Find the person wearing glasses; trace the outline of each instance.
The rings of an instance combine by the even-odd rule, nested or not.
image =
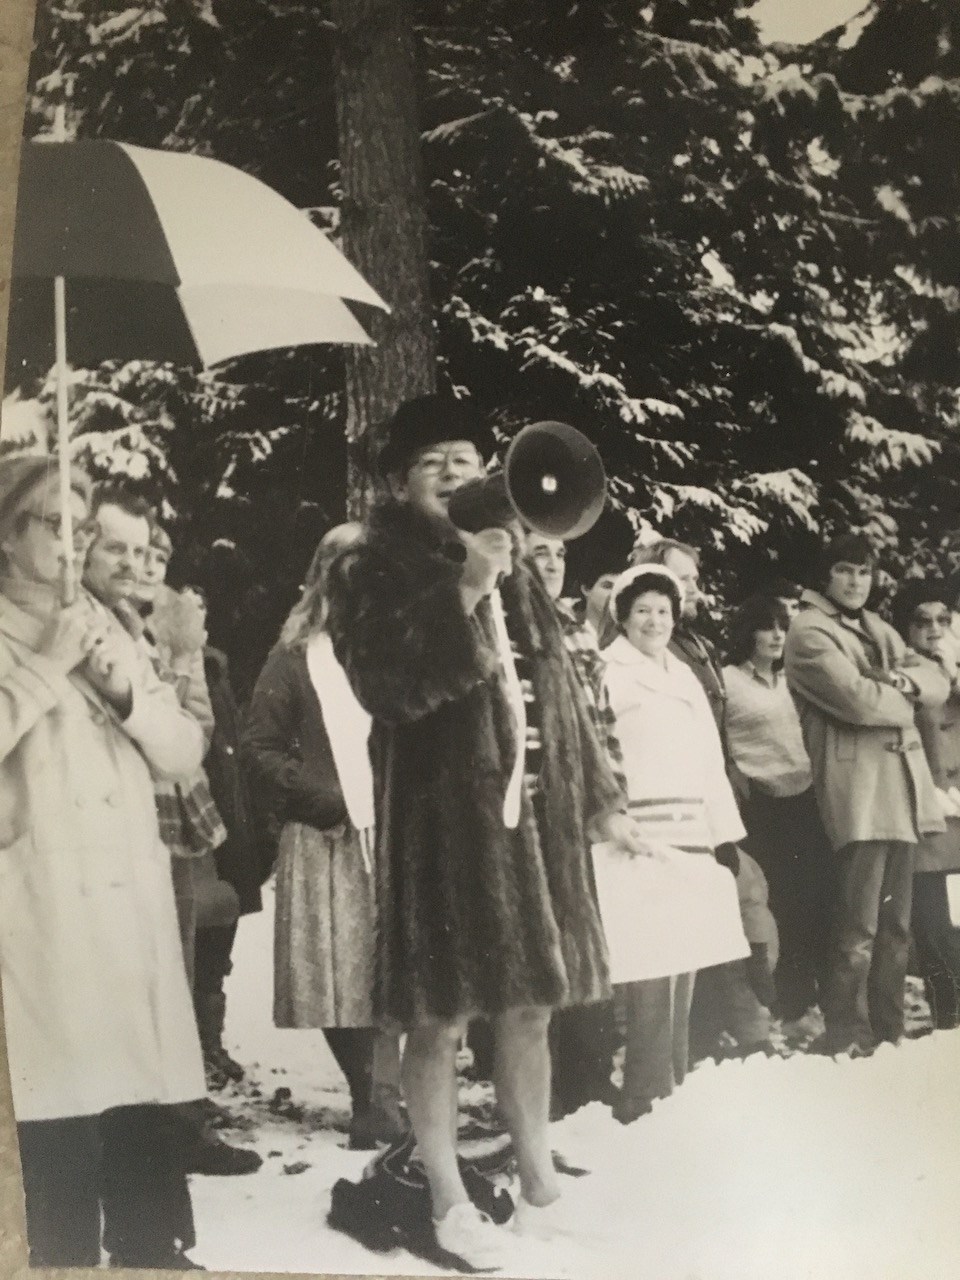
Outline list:
[[[916,722],[945,816],[946,832],[928,834],[919,842],[914,869],[911,930],[933,1022],[937,1029],[951,1029],[960,1025],[960,934],[951,921],[948,892],[948,877],[960,882],[960,770],[960,689],[958,679],[960,644],[952,633],[951,589],[942,578],[911,579],[903,583],[891,607],[894,623],[908,646],[936,662],[950,681],[950,694],[944,706],[916,706]]]
[[[45,1266],[100,1265],[102,1236],[114,1266],[192,1269],[193,1221],[186,1177],[167,1136],[165,1105],[200,1098],[205,1089],[201,1054],[181,953],[168,856],[161,841],[153,798],[153,776],[174,779],[192,774],[202,759],[202,733],[115,618],[82,587],[73,603],[62,604],[64,561],[57,465],[47,457],[7,456],[0,463],[0,967],[13,1097],[21,1154],[31,1264]],[[74,469],[70,488],[77,576],[89,541],[90,482]]]

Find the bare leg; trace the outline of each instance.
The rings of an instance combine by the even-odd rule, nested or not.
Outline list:
[[[495,1025],[496,1046],[495,1079],[498,1101],[516,1150],[522,1195],[529,1204],[540,1207],[550,1204],[559,1197],[560,1191],[549,1142],[550,1070],[548,1033],[551,1009],[543,1007],[528,1007],[510,1010],[498,1016]]]
[[[409,1118],[416,1138],[418,1152],[430,1185],[433,1215],[436,1220],[442,1219],[453,1205],[469,1200],[457,1165],[455,1129],[451,1135],[451,1115],[456,1116],[457,1094],[455,1065],[457,1049],[463,1026],[456,1022],[429,1021],[408,1030],[402,1065],[402,1080]]]

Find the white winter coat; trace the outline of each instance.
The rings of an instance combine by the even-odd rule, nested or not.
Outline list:
[[[745,832],[726,773],[718,729],[703,687],[687,665],[667,651],[666,666],[647,657],[620,634],[602,653],[607,665],[604,677],[622,749],[629,801],[665,801],[676,798],[702,799],[712,847],[743,839]]]
[[[124,722],[79,675],[67,677],[35,651],[43,624],[0,595],[0,971],[15,1112],[20,1122],[94,1114],[119,1105],[190,1100],[205,1094],[202,1063],[177,926],[169,855],[159,839],[152,778],[188,775],[201,765],[202,731],[141,658],[131,713]]]

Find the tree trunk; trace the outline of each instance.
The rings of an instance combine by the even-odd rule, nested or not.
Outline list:
[[[362,319],[376,346],[347,349],[348,514],[354,519],[363,515],[373,494],[368,460],[376,456],[380,429],[403,400],[435,389],[436,346],[429,299],[427,242],[428,228],[421,174],[415,67],[415,42],[407,0],[334,0],[336,92],[342,191],[341,227],[345,254],[392,308],[390,316],[371,308]]]

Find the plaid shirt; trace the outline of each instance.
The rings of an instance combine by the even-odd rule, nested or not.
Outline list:
[[[155,798],[161,839],[173,857],[197,858],[223,844],[228,836],[204,775],[200,774],[188,785],[173,783],[155,783]]]
[[[223,844],[227,838],[227,832],[213,799],[205,773],[200,769],[186,784],[154,779],[155,800],[161,839],[173,857],[196,859]],[[186,700],[183,676],[171,670],[150,640],[144,636],[143,643],[160,678],[174,687],[182,706]]]
[[[595,632],[585,621],[578,618],[573,609],[564,601],[559,601],[558,608],[565,642],[585,696],[586,706],[600,743],[604,748],[615,779],[626,796],[627,789],[622,748],[616,730],[616,720],[609,703],[609,699],[603,678],[604,662],[599,650]]]

